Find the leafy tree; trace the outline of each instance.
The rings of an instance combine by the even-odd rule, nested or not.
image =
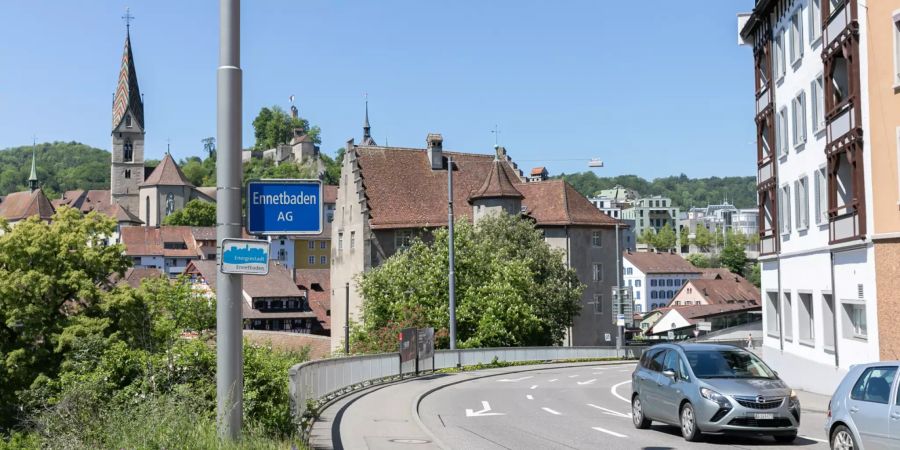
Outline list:
[[[694,245],[699,248],[701,252],[709,252],[713,248],[714,240],[713,234],[702,224],[697,224],[695,231],[695,235],[691,242]]]
[[[671,198],[675,206],[682,208],[711,204],[720,204],[725,198],[739,208],[751,208],[756,206],[756,179],[752,176],[690,178],[683,174],[655,179],[650,181],[635,175],[624,175],[613,177],[599,177],[593,172],[588,171],[572,174],[562,174],[558,177],[566,180],[581,193],[587,196],[594,196],[601,190],[620,185],[636,190],[643,195],[660,195]]]
[[[345,152],[343,147],[338,150],[334,159],[323,153],[319,153],[326,168],[323,180],[324,184],[338,185],[340,181],[341,169]]]
[[[656,239],[656,234],[653,228],[647,226],[637,238],[637,243],[644,245],[647,245],[651,247],[655,247]]]
[[[285,144],[289,142],[295,128],[303,128],[316,144],[320,143],[320,129],[317,127],[310,128],[308,120],[300,118],[294,118],[278,106],[263,107],[253,121],[254,132],[256,140],[255,147],[258,150],[263,150],[275,148],[278,144]]]
[[[54,198],[68,190],[81,189],[108,189],[110,181],[110,153],[106,151],[72,141],[68,142],[38,143],[36,150],[36,166],[39,182],[47,195]],[[31,166],[32,146],[28,145],[0,150],[0,196],[28,189],[28,180]]]
[[[676,247],[676,235],[672,227],[668,223],[660,229],[659,233],[656,234],[653,240],[653,245],[656,249],[667,251]]]
[[[711,268],[710,258],[705,255],[698,253],[693,253],[688,255],[685,259],[689,262],[694,266],[698,268]]]
[[[761,266],[758,262],[750,265],[749,269],[745,271],[745,277],[758,288],[762,287],[761,286]]]
[[[185,204],[184,208],[176,211],[164,218],[163,225],[182,226],[191,226],[204,227],[215,226],[216,222],[216,205],[212,203],[206,202],[198,199],[194,199]]]
[[[741,274],[743,273],[747,262],[747,258],[744,247],[739,242],[729,241],[724,247],[720,257],[722,265],[728,268],[732,273]]]
[[[680,228],[679,235],[679,242],[682,247],[686,248],[690,246],[689,228],[685,226]]]
[[[573,269],[564,267],[561,251],[549,247],[531,222],[514,216],[502,215],[484,219],[474,226],[462,221],[457,225],[454,240],[456,255],[457,340],[460,347],[541,345],[559,344],[580,308],[580,298],[584,288]],[[448,231],[444,228],[434,231],[430,244],[418,239],[409,248],[390,257],[383,264],[361,276],[360,291],[364,297],[362,323],[355,326],[351,343],[355,352],[366,350],[396,351],[396,334],[391,334],[402,326],[432,327],[436,329],[437,345],[446,347],[447,324],[449,320],[447,267],[448,261]]]

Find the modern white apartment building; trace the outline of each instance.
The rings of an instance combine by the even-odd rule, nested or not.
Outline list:
[[[758,0],[751,15],[738,18],[742,42],[752,45],[755,64],[760,252],[764,325],[763,356],[793,387],[830,394],[850,365],[900,356],[896,323],[890,324],[886,311],[899,312],[896,269],[900,255],[900,222],[897,151],[899,133],[897,90],[899,0]]]
[[[703,270],[697,268],[677,254],[667,253],[625,251],[622,260],[623,279],[624,285],[633,288],[634,312],[639,313],[648,312],[658,308],[666,307],[685,283],[691,279],[700,278]]]

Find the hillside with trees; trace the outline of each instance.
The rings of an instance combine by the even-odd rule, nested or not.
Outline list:
[[[694,206],[701,207],[710,204],[720,204],[727,198],[728,202],[739,208],[751,208],[756,206],[756,179],[752,176],[689,178],[684,174],[654,179],[650,181],[636,175],[624,175],[612,177],[599,177],[593,172],[582,172],[571,174],[562,174],[555,178],[561,178],[569,182],[577,191],[589,197],[595,196],[599,191],[619,185],[636,190],[643,196],[658,195],[671,198],[674,204],[682,209]]]
[[[38,143],[36,150],[36,166],[38,178],[45,193],[52,198],[58,197],[62,192],[75,189],[108,189],[110,180],[110,152],[76,142],[58,142]],[[26,190],[31,167],[32,145],[0,149],[0,196],[15,192]]]

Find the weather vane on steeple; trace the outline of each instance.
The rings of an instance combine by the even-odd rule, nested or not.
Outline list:
[[[494,124],[496,125],[492,131],[491,129],[491,133],[494,134],[495,140],[495,147],[499,147],[499,136],[501,132],[500,131],[499,125]]]
[[[130,8],[126,7],[126,12],[124,16],[122,16],[122,19],[124,19],[126,23],[126,27],[128,32],[130,32],[130,21],[134,19],[135,17],[130,14]]]

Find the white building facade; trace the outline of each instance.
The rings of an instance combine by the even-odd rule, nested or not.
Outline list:
[[[624,252],[623,257],[623,276],[624,286],[633,288],[634,312],[641,313],[664,307],[674,298],[679,289],[691,279],[699,278],[702,272],[676,254],[644,252]]]

